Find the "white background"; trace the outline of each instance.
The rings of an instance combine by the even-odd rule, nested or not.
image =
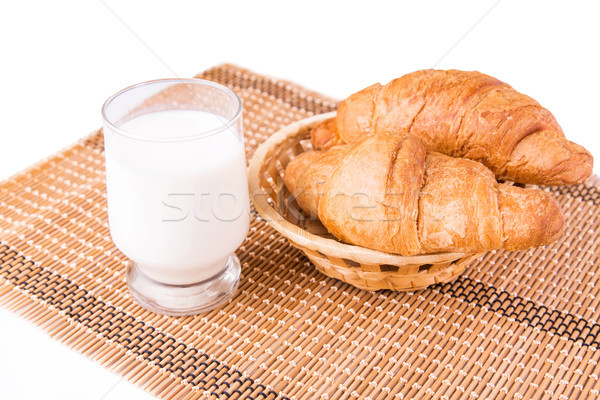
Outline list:
[[[417,69],[429,68],[479,70],[509,83],[518,90],[533,97],[554,113],[569,139],[586,146],[600,161],[600,130],[597,117],[600,110],[600,8],[597,1],[520,1],[514,0],[350,2],[305,1],[299,2],[149,1],[83,0],[71,0],[4,2],[0,5],[0,180],[65,147],[101,125],[100,107],[107,97],[125,86],[146,80],[176,76],[187,77],[222,62],[234,63],[262,73],[291,80],[332,97],[342,98],[372,83],[387,81]],[[41,330],[0,308],[0,385],[3,399],[150,399],[149,395],[46,336]]]

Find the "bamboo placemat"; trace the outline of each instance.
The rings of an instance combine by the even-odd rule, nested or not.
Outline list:
[[[599,270],[600,190],[594,179],[585,185],[553,188],[565,212],[568,224],[564,238],[550,247],[521,252],[492,252],[473,264],[459,280],[414,293],[365,292],[319,274],[306,258],[255,215],[250,234],[238,252],[243,265],[240,291],[226,307],[197,317],[174,318],[150,313],[137,306],[128,295],[124,278],[125,257],[111,243],[107,223],[102,133],[96,132],[74,145],[0,184],[0,303],[46,330],[50,335],[156,395],[168,399],[227,398],[237,399],[466,398],[590,398],[599,396],[600,289]],[[335,101],[281,80],[268,78],[231,65],[220,65],[200,75],[235,89],[244,101],[245,133],[249,158],[259,143],[282,126],[299,119],[335,109]]]

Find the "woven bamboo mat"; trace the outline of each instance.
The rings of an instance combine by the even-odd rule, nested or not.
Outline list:
[[[124,277],[125,258],[111,243],[107,223],[102,135],[98,131],[63,151],[0,184],[0,303],[46,330],[52,336],[161,398],[172,399],[222,398],[242,399],[461,398],[549,398],[566,399],[599,397],[600,292],[599,271],[600,192],[598,183],[549,189],[558,197],[569,223],[562,240],[546,248],[520,252],[493,252],[476,262],[457,281],[414,293],[365,292],[319,274],[301,254],[255,215],[249,235],[238,253],[243,264],[240,291],[226,307],[197,317],[173,318],[150,313],[137,306],[127,293]],[[280,127],[295,120],[335,109],[336,102],[290,83],[265,77],[228,64],[208,70],[200,76],[229,86],[243,98],[245,109],[245,131],[249,158],[256,146]]]

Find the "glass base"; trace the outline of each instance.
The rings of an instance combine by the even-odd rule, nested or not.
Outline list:
[[[168,285],[153,280],[143,274],[135,263],[131,263],[127,270],[127,284],[130,293],[139,305],[153,312],[171,316],[184,316],[197,314],[209,311],[227,302],[235,293],[238,285],[241,269],[239,260],[235,254],[230,256],[224,269],[217,275],[207,280],[198,283],[186,285]]]

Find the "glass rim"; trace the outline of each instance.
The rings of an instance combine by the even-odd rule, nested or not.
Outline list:
[[[236,123],[242,114],[243,106],[242,100],[235,92],[223,85],[207,80],[196,78],[166,78],[141,82],[127,87],[117,92],[108,98],[104,103],[101,110],[102,119],[105,125],[118,134],[129,138],[143,141],[158,142],[176,142],[193,140],[214,135],[229,129]],[[189,135],[172,137],[154,136],[150,137],[133,133],[116,126],[107,116],[107,110],[110,105],[116,98],[125,93],[142,87],[161,83],[171,83],[175,84],[179,83],[209,86],[226,93],[232,97],[237,103],[237,109],[233,117],[224,122],[222,126]]]

